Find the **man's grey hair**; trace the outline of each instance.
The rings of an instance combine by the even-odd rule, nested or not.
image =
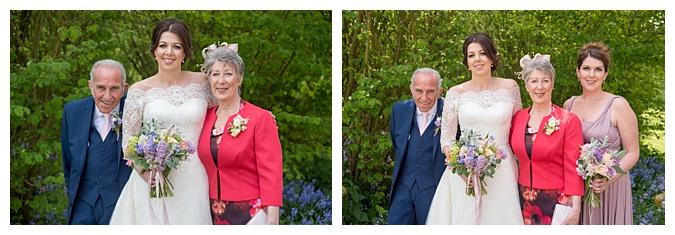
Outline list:
[[[124,67],[120,62],[110,59],[103,59],[105,60],[100,60],[95,63],[92,67],[91,71],[90,72],[90,81],[94,82],[93,81],[94,77],[94,72],[97,68],[101,66],[113,68],[117,68],[120,72],[122,76],[122,83],[126,85],[126,72]]]
[[[546,74],[551,76],[551,79],[554,83],[555,79],[555,70],[551,63],[549,61],[542,59],[536,59],[538,60],[533,60],[526,64],[525,67],[522,72],[522,76],[524,81],[526,82],[528,81],[530,76],[533,71],[538,70],[543,72]]]
[[[435,70],[431,68],[420,68],[416,70],[415,70],[411,78],[411,85],[412,87],[415,76],[419,73],[429,73],[433,74],[437,81],[438,85],[438,89],[440,90],[442,81],[440,74]]]

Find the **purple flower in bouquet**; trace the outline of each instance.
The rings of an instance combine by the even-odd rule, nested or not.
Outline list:
[[[169,150],[167,142],[163,141],[165,140],[160,140],[157,145],[156,151],[157,149],[157,155],[161,156],[165,156],[169,154]]]
[[[143,144],[143,154],[146,160],[147,159],[153,159],[155,155],[156,151],[155,149],[156,147],[154,143],[154,140],[151,136],[148,141],[144,146]]]
[[[162,140],[157,144],[155,160],[157,162],[163,162],[166,156],[170,155],[169,154],[168,144],[164,141]]]
[[[487,166],[487,158],[485,156],[481,155],[476,159],[475,171],[480,172],[481,172],[484,167]]]
[[[186,142],[187,148],[188,153],[193,154],[196,152],[196,148],[192,143],[188,142]]]
[[[506,152],[502,149],[500,149],[502,148],[498,149],[498,153],[499,155],[498,157],[503,160],[504,160],[508,157],[507,156]]]

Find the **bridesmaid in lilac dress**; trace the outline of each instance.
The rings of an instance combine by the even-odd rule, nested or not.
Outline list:
[[[619,162],[621,168],[627,172],[635,165],[639,158],[638,128],[636,115],[625,98],[603,91],[602,85],[607,77],[610,63],[609,48],[601,43],[588,43],[582,47],[578,54],[576,73],[583,88],[583,93],[579,96],[574,96],[567,100],[564,105],[565,109],[574,113],[581,119],[584,142],[589,143],[591,138],[602,140],[607,136],[610,149],[617,150],[623,148],[626,152],[625,156]],[[602,204],[598,209],[583,204],[581,216],[581,224],[590,225],[631,225],[633,221],[632,198],[630,176],[626,174],[618,174],[609,180],[603,179],[597,179],[591,182],[591,188],[597,193]]]

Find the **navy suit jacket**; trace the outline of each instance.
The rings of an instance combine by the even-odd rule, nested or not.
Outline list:
[[[94,189],[80,189],[79,184],[85,164],[93,114],[95,107],[93,96],[67,103],[64,107],[61,126],[61,138],[62,156],[64,171],[64,176],[68,192],[68,208],[67,221],[69,223],[73,206],[78,190],[96,190]],[[118,142],[117,155],[117,167],[119,187],[120,192],[126,183],[131,173],[131,168],[126,166],[126,162],[122,160],[122,137],[120,132],[120,138]],[[120,103],[120,108],[119,112],[122,113],[126,96],[122,96]]]
[[[390,206],[391,204],[391,199],[394,198],[394,192],[396,192],[398,173],[402,168],[402,164],[407,148],[409,137],[416,111],[416,106],[413,99],[396,102],[393,106],[390,121],[390,135],[395,153],[395,162],[390,193]],[[434,137],[433,146],[434,152],[432,162],[434,184],[437,185],[440,180],[443,173],[446,168],[445,161],[445,157],[441,150],[440,141],[441,132],[439,131]],[[437,101],[437,110],[436,115],[441,117],[443,110],[444,98],[439,98]],[[434,125],[433,121],[430,125]]]

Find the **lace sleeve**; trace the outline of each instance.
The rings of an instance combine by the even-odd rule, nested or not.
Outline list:
[[[139,133],[141,128],[144,104],[144,91],[134,89],[129,91],[126,98],[123,112],[122,117],[123,121],[122,130],[122,148],[126,150],[128,140]]]
[[[446,94],[445,102],[443,107],[441,127],[441,149],[445,149],[445,146],[450,146],[454,145],[456,135],[458,130],[457,131],[458,118],[457,114],[458,102],[460,97],[458,93],[449,91]]]
[[[511,97],[511,99],[513,103],[513,110],[512,115],[515,115],[515,113],[521,110],[522,110],[522,104],[520,92],[519,87],[515,86],[517,87],[512,88],[509,93]]]

